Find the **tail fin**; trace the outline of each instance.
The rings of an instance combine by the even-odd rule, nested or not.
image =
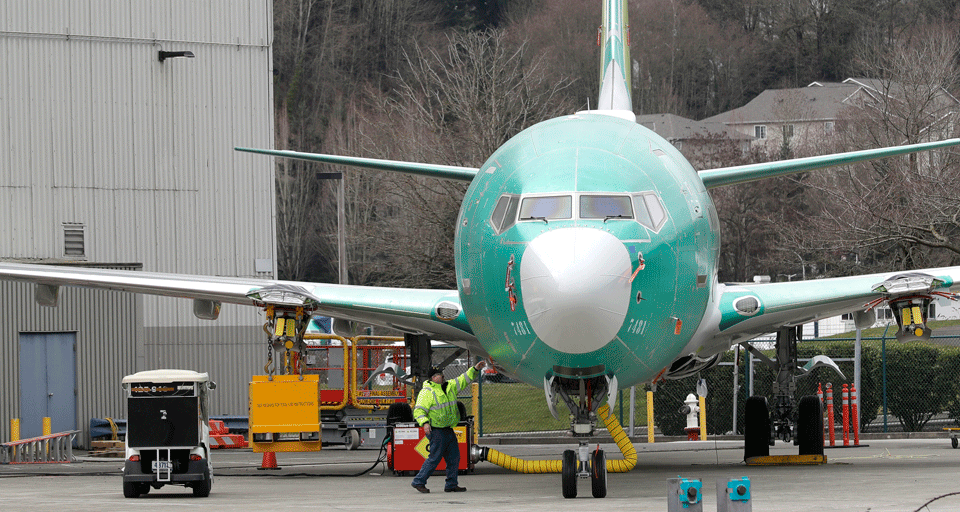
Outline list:
[[[601,82],[597,110],[620,110],[632,112],[632,104],[630,88],[629,26],[626,0],[603,0],[603,24],[600,28],[599,41],[601,48]]]

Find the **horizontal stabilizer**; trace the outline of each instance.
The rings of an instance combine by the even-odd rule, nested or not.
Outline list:
[[[321,154],[299,152],[293,151],[260,149],[236,147],[235,150],[287,158],[363,168],[412,174],[469,182],[478,172],[477,168],[410,162]]]
[[[917,152],[959,145],[960,139],[949,139],[941,141],[850,152],[844,153],[763,163],[721,168],[700,171],[699,175],[707,189],[748,182],[762,179],[815,170]]]

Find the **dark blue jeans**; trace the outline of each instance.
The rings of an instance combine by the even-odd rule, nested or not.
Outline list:
[[[460,455],[456,435],[453,429],[449,428],[433,428],[429,436],[429,454],[412,483],[413,486],[425,485],[427,480],[439,464],[442,456],[446,464],[446,474],[445,489],[451,489],[458,486],[458,470]]]

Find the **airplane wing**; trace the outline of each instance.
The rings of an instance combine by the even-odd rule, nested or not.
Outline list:
[[[0,279],[37,283],[37,300],[42,304],[52,306],[57,304],[57,292],[60,286],[77,286],[182,298],[194,300],[194,314],[203,319],[215,319],[220,303],[259,306],[272,301],[299,300],[310,303],[316,314],[393,328],[403,332],[427,334],[436,340],[459,342],[482,354],[463,312],[457,290],[391,288],[279,281],[250,278],[234,278],[86,268],[0,262]]]
[[[821,169],[899,155],[952,146],[960,144],[960,139],[950,139],[941,141],[858,151],[795,159],[705,170],[698,172],[707,189],[759,180],[767,178]]]
[[[960,290],[960,266],[905,272],[893,272],[845,277],[774,283],[725,284],[720,286],[718,303],[719,313],[714,326],[717,338],[729,338],[732,343],[742,342],[762,334],[774,332],[780,329],[846,313],[862,312],[876,304],[878,300],[889,299],[893,302],[937,294],[949,294]]]
[[[254,153],[293,159],[387,171],[391,171],[468,182],[472,180],[478,172],[478,168],[388,160],[301,152],[282,150],[275,150],[235,147],[235,151]]]

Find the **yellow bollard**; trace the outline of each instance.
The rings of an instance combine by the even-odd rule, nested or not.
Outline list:
[[[705,396],[699,396],[700,420],[700,440],[702,441],[707,439],[706,419],[706,415]]]
[[[647,417],[648,443],[654,443],[654,420],[653,397],[653,391],[647,391]]]
[[[11,442],[15,442],[20,441],[20,421],[18,418],[10,419],[11,437]]]
[[[52,433],[51,422],[51,417],[43,417],[43,436],[48,436]],[[47,445],[47,441],[44,441],[44,445],[46,448],[44,454],[45,457],[49,455],[49,445]]]
[[[471,403],[472,412],[475,422],[479,420],[479,383],[475,382],[471,384],[471,394],[472,398]],[[478,438],[479,434],[477,426],[475,423],[473,430],[473,444],[478,444],[479,440]]]

